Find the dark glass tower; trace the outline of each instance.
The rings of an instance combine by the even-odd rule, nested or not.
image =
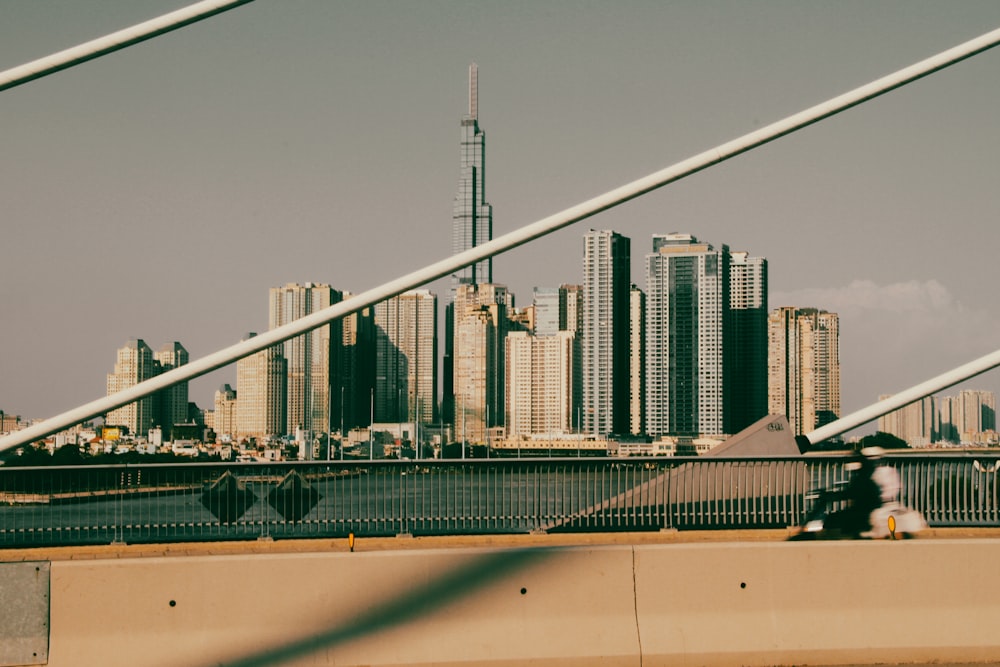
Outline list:
[[[629,314],[630,284],[630,239],[610,230],[591,230],[584,235],[583,292],[582,373],[583,431],[598,436],[629,433],[630,424],[629,405],[630,401],[629,362],[630,325]]]

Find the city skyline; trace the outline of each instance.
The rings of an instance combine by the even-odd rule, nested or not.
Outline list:
[[[497,232],[506,231],[976,35],[1000,23],[1000,7],[968,2],[959,13],[933,3],[822,6],[767,3],[748,9],[722,2],[661,8],[636,2],[623,12],[598,4],[588,13],[564,3],[542,3],[539,8],[466,7],[447,3],[409,8],[305,5],[293,14],[257,3],[130,50],[4,93],[8,134],[0,159],[9,200],[0,304],[9,317],[36,324],[2,333],[0,409],[30,417],[45,417],[102,395],[108,355],[128,338],[183,341],[194,359],[238,340],[246,330],[263,330],[258,289],[290,282],[322,281],[353,292],[447,254],[448,203],[454,190],[454,119],[464,104],[464,71],[472,61],[490,75],[482,94],[491,132],[490,189]],[[996,91],[986,84],[997,53],[986,53],[830,121],[597,218],[589,226],[615,229],[640,242],[654,232],[678,229],[766,255],[772,268],[769,309],[784,305],[819,307],[842,315],[844,413],[994,349],[997,326],[989,261],[997,241],[995,192]],[[50,12],[26,5],[7,10],[0,43],[0,66],[12,66],[177,7],[178,2],[149,2]],[[578,282],[580,225],[495,260],[494,277],[526,301],[532,287]],[[255,54],[246,33],[301,34],[292,52]],[[258,100],[249,68],[236,67],[223,79],[216,58],[259,64],[277,56]],[[192,399],[206,407],[219,384],[234,384],[235,368],[192,381]],[[39,357],[35,344],[53,359],[37,383],[14,384]],[[437,51],[410,37],[403,25],[448,33]],[[307,61],[314,77],[337,85],[302,87],[302,80],[277,75]],[[367,166],[355,143],[391,149],[392,158]],[[349,34],[371,24],[388,37],[369,47]],[[329,243],[283,244],[280,235],[306,234]],[[544,52],[529,37],[535,31],[554,31]],[[320,28],[330,55],[305,57],[320,41]],[[996,388],[996,371],[971,383]],[[482,24],[475,37],[459,38],[463,26]],[[388,187],[400,195],[398,203],[376,194]],[[389,101],[402,93],[408,103],[395,110]],[[206,295],[224,285],[226,300]],[[295,110],[281,103],[306,95]]]
[[[574,419],[578,356],[569,305],[573,285],[535,291],[533,304],[515,313],[492,309],[509,298],[503,285],[460,285],[457,302],[463,312],[480,314],[489,331],[473,335],[486,350],[507,347],[506,363],[483,351],[470,356],[481,394],[505,376],[507,389],[505,416],[495,437],[518,438],[575,433],[583,425]],[[744,323],[737,323],[730,335],[720,335],[711,322],[719,324],[760,300],[766,289],[766,259],[721,247],[721,252],[686,233],[653,236],[654,253],[647,255],[654,310],[680,314],[680,305],[665,306],[657,292],[675,294],[683,302],[692,274],[702,275],[694,292],[709,313],[688,323],[709,333],[697,346],[682,340],[678,349],[735,350],[761,362],[745,363],[741,373],[754,375],[751,366],[765,364],[754,348],[763,343],[756,335],[745,338]],[[371,406],[375,423],[400,422],[432,424],[436,338],[435,296],[426,290],[413,290],[374,306],[375,342],[368,362],[354,352],[344,355],[344,366],[369,367],[370,377],[341,378],[349,394],[374,382]],[[796,434],[806,433],[840,416],[838,314],[814,309],[779,307],[767,316],[768,415],[785,415]],[[277,346],[238,361],[237,392],[227,382],[214,392],[214,407],[203,408],[204,423],[173,395],[186,392],[186,383],[111,412],[105,425],[126,427],[128,433],[143,439],[146,430],[156,425],[167,438],[172,425],[198,421],[221,437],[299,437],[270,415],[272,398],[280,398],[274,414],[285,414],[285,360]],[[878,428],[920,448],[941,442],[996,442],[994,391],[961,390],[957,399],[938,393],[878,419]],[[155,353],[140,338],[118,349],[114,373],[108,375],[108,394],[186,362],[188,356],[181,342],[166,343]],[[686,435],[706,437],[721,435],[723,400],[702,405],[703,398],[655,399],[648,407],[651,414],[675,412],[675,403],[696,403],[678,413],[694,420],[696,427],[658,428],[655,418],[652,432],[636,427],[636,387],[630,388],[630,433],[649,437]],[[643,292],[632,284],[629,301],[629,381],[642,376],[644,339],[635,326],[644,321]],[[470,402],[497,406],[505,400],[480,397],[465,396],[461,430],[476,420],[469,436],[475,445],[488,443],[482,408],[469,408]],[[273,314],[276,292],[306,295],[312,290],[331,291],[326,285],[288,285],[270,290]],[[722,286],[732,286],[721,313],[713,313]],[[397,405],[397,390],[388,391],[384,381],[408,395],[410,406]],[[344,335],[344,345],[352,348],[362,343],[353,333]],[[725,383],[708,392],[709,397],[729,394]],[[730,355],[708,356],[710,370]],[[590,232],[587,237],[612,239],[614,232]],[[180,405],[186,409],[183,417],[169,416]],[[668,273],[675,287],[659,286]],[[704,262],[704,269],[693,271],[692,260]],[[408,380],[388,368],[400,365]],[[742,427],[735,423],[723,432],[733,434]],[[755,421],[763,412],[744,416]],[[499,333],[510,330],[502,344]]]

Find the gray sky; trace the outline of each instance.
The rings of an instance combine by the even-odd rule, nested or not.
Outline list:
[[[232,12],[0,94],[0,314],[0,410],[28,417],[51,416],[104,395],[117,347],[138,336],[155,348],[178,339],[196,359],[267,327],[267,289],[292,281],[328,282],[340,290],[362,291],[450,253],[451,203],[458,182],[460,119],[467,106],[467,64],[479,64],[479,117],[487,136],[486,185],[496,236],[549,215],[1000,26],[1000,2],[620,2],[515,2],[258,0]],[[769,259],[771,308],[787,304],[824,308],[841,314],[842,402],[845,413],[1000,347],[995,256],[1000,248],[1000,50],[991,51],[838,116],[495,259],[494,276],[528,306],[533,286],[552,286],[581,279],[582,234],[590,227],[616,230],[632,238],[633,278],[641,287],[651,234],[679,231]],[[183,0],[0,0],[0,71],[189,4]],[[232,367],[192,382],[191,398],[207,408],[218,384],[236,381]],[[997,370],[964,385],[1000,391]],[[445,282],[430,285],[443,299]]]

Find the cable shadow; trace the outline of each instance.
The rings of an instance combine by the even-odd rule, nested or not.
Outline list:
[[[557,547],[538,547],[521,549],[508,549],[478,557],[466,564],[400,596],[377,605],[347,624],[231,661],[213,662],[214,667],[269,667],[289,661],[403,624],[429,612],[440,609],[457,600],[470,595],[514,572],[541,560],[561,548]]]

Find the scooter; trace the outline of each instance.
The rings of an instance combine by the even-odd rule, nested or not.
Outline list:
[[[928,528],[928,524],[921,513],[894,500],[884,503],[869,514],[870,530],[852,530],[850,524],[848,510],[831,511],[839,491],[846,487],[847,482],[838,482],[833,487],[815,492],[806,495],[806,500],[816,500],[814,506],[807,515],[805,522],[798,533],[788,539],[793,540],[878,539],[910,539]]]

